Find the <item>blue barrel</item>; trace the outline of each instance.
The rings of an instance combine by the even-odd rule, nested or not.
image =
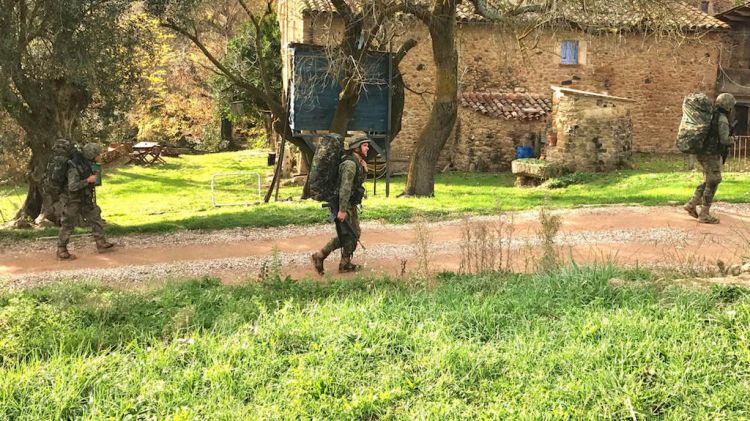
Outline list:
[[[523,146],[517,146],[516,149],[516,159],[533,158],[534,156],[533,150],[531,147]]]

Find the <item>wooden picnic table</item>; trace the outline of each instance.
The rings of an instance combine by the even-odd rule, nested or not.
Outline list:
[[[140,142],[132,146],[132,151],[129,155],[130,159],[127,163],[132,163],[140,165],[152,165],[156,163],[167,163],[161,158],[162,148],[157,142]]]

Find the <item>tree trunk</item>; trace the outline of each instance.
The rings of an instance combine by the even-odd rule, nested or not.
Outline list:
[[[455,46],[456,18],[456,0],[446,0],[437,4],[433,12],[428,26],[431,34],[433,55],[436,68],[436,92],[429,120],[421,132],[417,142],[409,164],[405,194],[417,196],[434,196],[434,175],[439,156],[455,124],[457,117],[457,70],[458,56]]]
[[[28,188],[26,198],[22,206],[18,211],[15,217],[15,224],[19,227],[29,227],[37,218],[40,214],[55,223],[59,222],[59,216],[55,213],[52,199],[44,194],[42,188],[47,162],[49,158],[54,137],[52,133],[45,133],[26,128],[27,141],[31,147],[32,153],[27,175]]]
[[[59,224],[61,208],[57,207],[50,196],[44,193],[42,186],[48,162],[54,142],[58,137],[73,140],[73,135],[78,126],[78,120],[82,112],[88,105],[91,99],[88,93],[79,86],[64,79],[58,79],[47,82],[34,100],[29,102],[29,106],[32,110],[31,117],[17,121],[26,133],[26,139],[32,153],[27,176],[28,187],[27,196],[24,203],[15,216],[15,225],[19,227],[25,227],[38,220],[46,219],[54,223]]]
[[[280,147],[278,151],[276,166],[272,180],[268,190],[264,198],[264,203],[268,203],[273,192],[275,187],[280,183],[281,171],[283,165],[285,142],[285,140],[282,140]],[[275,199],[278,201],[278,192]]]
[[[361,87],[360,83],[350,79],[348,83],[343,87],[332,122],[329,128],[329,132],[337,133],[343,136],[346,136],[350,119],[354,113],[359,97],[359,92]]]
[[[274,150],[276,150],[278,146],[277,144],[273,126],[273,121],[271,113],[265,112],[261,112],[264,125],[264,128],[266,136],[266,142],[268,147]]]

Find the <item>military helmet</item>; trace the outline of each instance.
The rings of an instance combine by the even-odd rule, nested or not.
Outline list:
[[[92,161],[100,154],[102,150],[101,146],[95,143],[88,143],[84,145],[81,151],[82,155],[88,160]]]
[[[715,101],[715,105],[720,108],[724,109],[726,111],[732,111],[736,104],[736,98],[731,94],[727,93],[723,93],[718,95]]]
[[[352,139],[348,141],[345,141],[344,148],[344,149],[348,151],[357,149],[361,144],[366,143],[370,143],[371,141],[370,137],[364,136],[360,136]]]

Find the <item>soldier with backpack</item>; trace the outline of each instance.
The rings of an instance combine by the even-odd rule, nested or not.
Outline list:
[[[97,175],[92,170],[92,164],[101,152],[101,147],[93,143],[88,143],[82,148],[81,152],[73,151],[72,156],[66,163],[65,182],[60,194],[62,206],[61,227],[58,238],[57,258],[61,260],[70,260],[76,258],[66,249],[72,232],[81,217],[91,228],[96,244],[97,251],[102,252],[112,248],[114,244],[107,241],[104,234],[103,223],[101,216],[101,210],[95,201],[95,185],[97,181]]]
[[[43,187],[44,193],[43,198],[46,202],[44,208],[52,211],[52,217],[58,221],[62,211],[60,197],[66,186],[68,162],[78,150],[68,139],[60,138],[54,142],[49,160],[46,167],[45,176]]]
[[[367,165],[365,161],[369,150],[370,139],[366,137],[358,137],[344,143],[344,154],[338,167],[334,196],[328,200],[329,205],[335,214],[337,236],[333,238],[319,251],[312,254],[311,259],[317,272],[322,275],[324,271],[324,260],[335,250],[341,248],[342,254],[339,269],[340,273],[354,272],[360,269],[359,265],[352,264],[351,260],[361,234],[358,215],[357,206],[361,203],[365,193],[364,184],[367,172]],[[318,169],[314,168],[311,171],[311,176]],[[314,157],[313,161],[314,165],[316,161]]]
[[[695,155],[703,170],[704,181],[696,189],[692,198],[683,207],[691,217],[697,218],[699,223],[714,224],[719,224],[719,219],[709,213],[717,189],[722,180],[721,172],[723,163],[722,154],[732,145],[730,117],[736,103],[734,96],[727,93],[722,93],[715,100],[708,133],[705,137],[701,148]],[[696,208],[701,204],[700,213]]]

